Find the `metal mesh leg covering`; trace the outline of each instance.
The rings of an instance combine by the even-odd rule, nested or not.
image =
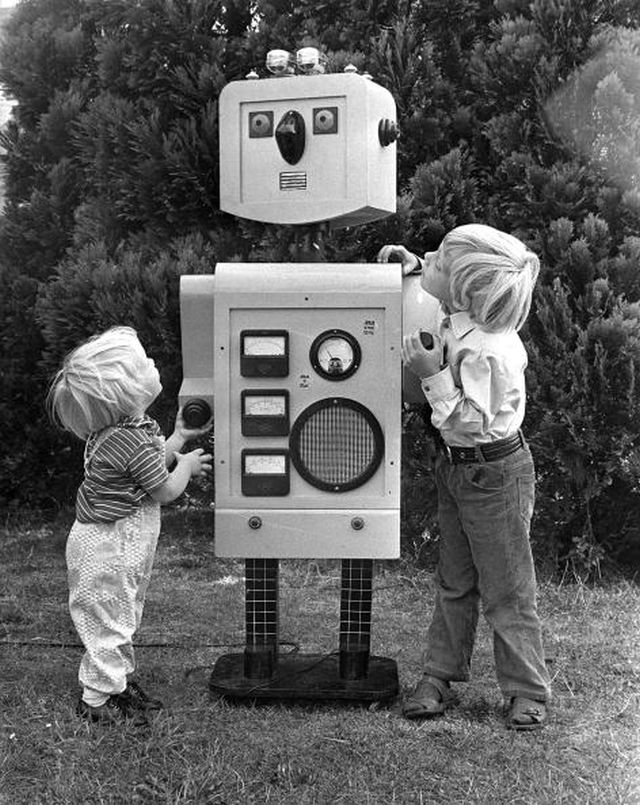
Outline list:
[[[273,673],[277,659],[279,635],[278,624],[278,559],[245,559],[245,610],[246,620],[245,677],[252,679],[268,679]]]
[[[343,559],[342,564],[342,575],[340,621],[340,677],[344,679],[361,679],[367,676],[370,649],[373,561],[369,559]]]

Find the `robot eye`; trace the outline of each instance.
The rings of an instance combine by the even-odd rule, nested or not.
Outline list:
[[[324,107],[313,109],[313,130],[314,134],[330,134],[337,133],[338,129],[338,111],[337,107]]]
[[[273,112],[269,111],[262,111],[258,112],[249,112],[249,137],[254,138],[271,137],[273,134]]]

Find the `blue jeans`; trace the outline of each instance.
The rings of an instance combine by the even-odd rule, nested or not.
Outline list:
[[[534,466],[530,450],[526,447],[498,461],[452,465],[444,455],[438,454],[435,467],[438,493],[438,510],[441,533],[439,564],[436,575],[437,595],[424,658],[424,672],[448,681],[468,681],[480,605],[493,631],[494,657],[498,682],[504,697],[521,696],[543,701],[550,699],[550,680],[545,666],[540,623],[536,608],[536,585],[534,565],[529,540],[529,530],[535,497]]]

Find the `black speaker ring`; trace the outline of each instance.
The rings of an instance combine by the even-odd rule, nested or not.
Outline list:
[[[381,427],[375,416],[366,406],[352,399],[340,397],[330,397],[316,401],[303,410],[296,419],[292,427],[289,442],[290,458],[298,474],[309,484],[323,491],[338,493],[351,491],[365,484],[377,471],[384,457],[384,435]],[[301,439],[303,430],[307,424],[316,413],[330,408],[344,408],[354,411],[362,416],[369,428],[373,442],[373,452],[367,464],[359,474],[347,481],[327,481],[314,475],[309,469],[301,452]]]

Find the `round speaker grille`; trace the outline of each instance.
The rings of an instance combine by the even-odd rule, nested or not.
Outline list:
[[[333,397],[318,401],[303,411],[293,425],[290,438],[291,459],[298,473],[309,483],[315,487],[326,491],[341,492],[352,490],[364,484],[377,470],[382,460],[384,449],[384,439],[380,425],[372,413],[360,403],[349,399]]]

